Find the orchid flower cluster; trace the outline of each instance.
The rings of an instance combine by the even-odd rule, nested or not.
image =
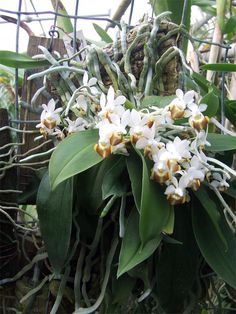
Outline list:
[[[99,131],[99,139],[94,148],[96,152],[104,158],[112,154],[119,154],[128,155],[130,146],[133,145],[135,149],[142,151],[144,155],[152,161],[153,165],[150,175],[151,179],[165,186],[165,194],[171,205],[182,204],[190,200],[189,190],[197,190],[203,181],[207,182],[211,187],[220,191],[225,190],[229,185],[227,181],[230,177],[229,172],[221,167],[216,168],[212,165],[215,159],[206,157],[203,149],[211,144],[207,141],[207,134],[209,118],[203,114],[208,105],[202,104],[198,105],[195,101],[195,91],[189,91],[185,93],[181,89],[176,89],[176,97],[167,106],[160,108],[156,106],[140,109],[126,109],[127,98],[122,95],[116,95],[112,86],[109,87],[107,94],[101,93],[96,86],[97,81],[94,77],[89,80],[86,71],[83,80],[83,85],[79,88],[79,92],[73,104],[65,110],[61,108],[56,109],[55,100],[50,100],[47,106],[43,104],[43,110],[41,116],[41,123],[37,125],[44,136],[55,135],[60,138],[72,133],[97,127]],[[67,116],[69,111],[73,113],[76,118],[72,120]],[[182,123],[177,123],[180,119],[184,119]]]

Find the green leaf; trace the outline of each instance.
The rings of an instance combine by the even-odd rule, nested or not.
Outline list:
[[[171,215],[171,207],[166,198],[164,194],[163,188],[157,183],[151,180],[150,179],[150,170],[147,165],[145,159],[139,151],[138,153],[142,161],[142,185],[141,202],[140,215],[139,228],[140,238],[143,245],[147,243],[151,240],[156,238],[165,228],[169,222],[169,219]]]
[[[204,112],[204,115],[209,116],[207,117],[212,117],[216,115],[219,108],[219,97],[215,94],[213,90],[211,89],[208,94],[207,94],[201,99],[201,103],[203,104],[207,104],[207,108]]]
[[[168,220],[163,230],[166,234],[172,234],[174,229],[175,217],[175,211],[174,206],[170,206],[170,211],[169,215]]]
[[[235,128],[236,126],[236,101],[234,100],[225,100],[225,114],[227,118],[234,126]]]
[[[236,26],[236,16],[231,16],[227,21],[224,28],[224,33],[230,33],[235,32]]]
[[[110,196],[115,195],[119,197],[121,197],[126,192],[127,186],[126,182],[124,175],[124,171],[126,167],[125,159],[123,156],[118,159],[104,175],[104,177],[102,185],[102,192],[103,200],[104,200]]]
[[[181,206],[176,206],[175,210],[176,218],[173,237],[183,244],[179,244],[163,243],[162,248],[157,260],[155,267],[157,271],[156,276],[157,281],[156,288],[156,292],[161,306],[165,311],[165,313],[184,313],[185,306],[185,302],[189,297],[189,292],[193,286],[196,276],[199,263],[198,256],[199,258],[199,251],[194,236],[191,223],[191,213],[186,205]]]
[[[215,85],[210,82],[202,75],[196,72],[193,72],[191,76],[194,81],[195,81],[201,90],[201,94],[206,93],[208,93],[210,87],[211,88],[212,88],[214,93],[219,97],[221,96],[220,91]]]
[[[202,254],[212,269],[225,281],[234,288],[236,288],[236,269],[235,265],[236,257],[236,240],[235,236],[232,232],[225,220],[225,218],[220,210],[220,205],[218,200],[216,200],[216,207],[219,212],[221,216],[219,223],[227,243],[227,252],[225,249],[225,245],[223,244],[215,227],[207,212],[200,206],[194,202],[193,205],[192,216],[192,220],[195,237]]]
[[[120,253],[117,277],[119,277],[123,274],[142,262],[152,255],[160,243],[162,237],[159,235],[154,239],[141,246],[141,242],[139,236],[139,227],[138,229],[139,221],[139,215],[135,208],[133,209],[130,214],[126,225],[124,238],[123,239]]]
[[[87,130],[76,133],[69,136],[58,145],[52,155],[50,161],[49,168],[49,172],[52,189],[54,189],[58,184],[71,177],[86,170],[102,161],[102,159],[94,150],[94,146],[98,141],[98,130],[95,129],[91,130]]]
[[[114,283],[112,291],[112,304],[124,305],[128,300],[129,299],[135,284],[136,280],[128,275],[125,274],[120,278],[116,280],[114,280]],[[111,313],[113,312],[109,312],[107,313]]]
[[[111,155],[106,158],[100,163],[94,166],[79,174],[76,178],[76,188],[78,200],[81,208],[81,204],[85,204],[86,211],[92,214],[97,213],[98,209],[102,205],[103,201],[102,192],[102,184],[106,174],[109,169],[116,163],[120,156],[116,155]],[[83,191],[83,193],[80,192]]]
[[[62,37],[64,36],[64,33],[72,33],[73,31],[73,27],[70,18],[65,16],[68,15],[67,11],[65,7],[62,2],[63,1],[57,0],[51,0],[51,2],[55,12],[58,12],[59,14],[66,15],[64,16],[57,16],[56,22],[59,29],[59,31]]]
[[[141,108],[149,108],[151,106],[155,106],[159,108],[163,108],[170,104],[171,101],[176,98],[176,95],[171,95],[173,96],[146,96],[142,101]]]
[[[72,194],[73,189],[71,180],[63,181],[53,192],[50,188],[50,185],[48,173],[46,173],[43,178],[40,184],[37,196],[37,209],[42,237],[45,243],[51,265],[56,273],[59,274],[66,260],[70,242],[72,219],[72,207],[73,199]]]
[[[206,211],[208,213],[209,217],[215,228],[221,240],[225,247],[226,250],[227,248],[227,243],[221,229],[220,223],[221,221],[221,217],[214,201],[211,197],[212,196],[212,192],[210,195],[204,186],[201,186],[198,191],[194,192],[195,195],[198,199],[202,205],[202,206]]]
[[[211,143],[211,146],[206,146],[205,149],[209,151],[216,152],[220,152],[224,151],[235,150],[236,148],[236,137],[235,137],[228,135],[212,133],[208,133],[207,140],[208,141]]]
[[[107,43],[111,43],[113,42],[112,38],[108,35],[106,31],[97,24],[95,23],[93,23],[93,26],[98,35],[100,36],[101,40]]]
[[[134,199],[136,207],[137,207],[138,211],[140,211],[141,205],[142,182],[142,162],[137,153],[133,150],[132,150],[129,155],[126,159],[127,168],[129,176],[131,182],[131,186]]]
[[[216,63],[218,64],[207,64],[202,66],[201,68],[204,70],[220,71],[223,72],[235,72],[236,70],[236,64]]]
[[[50,64],[49,63],[49,62],[45,60],[36,60],[23,54],[18,53],[10,51],[0,51],[0,64],[2,64],[9,67],[18,68],[22,68],[26,69],[33,68],[44,67]]]

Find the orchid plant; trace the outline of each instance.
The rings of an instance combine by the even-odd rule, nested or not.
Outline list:
[[[53,99],[44,105],[38,126],[41,134],[38,138],[53,138],[56,146],[50,160],[49,171],[44,177],[39,188],[37,202],[42,235],[44,239],[52,267],[57,275],[68,276],[70,266],[77,257],[75,276],[75,291],[75,313],[93,313],[99,306],[103,306],[103,313],[111,313],[115,307],[115,300],[119,299],[117,310],[127,302],[127,296],[119,294],[123,286],[127,294],[132,294],[140,302],[149,296],[158,298],[161,307],[168,308],[168,303],[161,289],[167,284],[163,276],[176,254],[178,264],[182,259],[185,266],[190,265],[191,273],[185,283],[185,289],[179,305],[183,309],[189,292],[194,286],[202,257],[218,275],[231,286],[236,287],[233,264],[236,253],[235,239],[236,215],[229,201],[235,191],[233,182],[236,172],[231,168],[232,154],[236,148],[236,134],[219,123],[215,117],[217,113],[211,102],[218,97],[211,91],[203,97],[198,90],[176,89],[176,95],[159,97],[152,92],[153,62],[144,74],[146,81],[137,82],[124,50],[124,75],[117,63],[111,60],[100,48],[88,46],[86,64],[65,65],[65,59],[61,68],[63,78],[66,70],[77,72],[80,86],[75,89],[67,74],[65,81],[71,89],[68,97],[61,98],[61,103]],[[93,306],[88,299],[88,292],[98,295],[98,282],[92,279],[92,258],[100,260],[99,251],[102,255],[101,274],[101,293]],[[139,32],[141,38],[147,35],[148,49],[154,49],[160,18],[156,18],[151,32]],[[90,62],[93,55],[102,63],[110,79],[109,85],[104,85],[98,65],[91,66]],[[45,58],[55,65],[42,74],[48,76],[56,70],[60,71],[60,61],[55,63],[54,58],[46,49],[41,47]],[[181,272],[169,281],[184,279],[185,275]],[[179,53],[181,59],[184,55],[175,46],[170,52]],[[132,279],[141,278],[142,288]],[[88,288],[87,282],[95,286],[95,292]],[[114,300],[105,302],[105,296]],[[132,55],[128,48],[127,56]],[[56,249],[59,240],[60,250]],[[188,68],[184,60],[182,64]]]

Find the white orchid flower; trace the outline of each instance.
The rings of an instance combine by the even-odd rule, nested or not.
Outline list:
[[[40,119],[41,120],[40,124],[36,125],[37,128],[42,128],[46,130],[50,129],[50,130],[55,128],[56,126],[60,124],[61,119],[59,113],[60,112],[62,111],[62,108],[55,109],[56,104],[55,103],[54,99],[51,99],[48,103],[48,105],[44,104],[42,105],[43,109]]]
[[[186,185],[185,179],[182,177],[181,177],[178,182],[177,178],[173,177],[172,176],[171,184],[166,189],[164,194],[167,195],[167,199],[170,203],[170,204],[174,205],[178,204],[182,204],[189,200],[189,197],[188,192],[186,189],[187,186]]]
[[[97,78],[93,77],[89,79],[88,73],[85,70],[83,77],[83,86],[81,87],[89,87],[90,90],[93,95],[95,95],[99,93],[98,89],[94,86],[97,84]]]
[[[227,174],[221,174],[217,172],[214,172],[212,175],[213,180],[210,182],[210,186],[211,185],[215,188],[216,188],[220,191],[225,191],[229,186],[228,182],[226,180],[229,178],[225,175]]]
[[[77,118],[77,119],[73,121],[68,118],[65,119],[68,124],[67,128],[66,126],[66,130],[67,130],[69,134],[74,133],[78,131],[80,131],[85,130],[88,125],[87,121],[84,119],[80,117]]]
[[[188,159],[191,157],[189,144],[190,146],[190,141],[188,140],[182,140],[178,137],[176,137],[173,142],[168,142],[166,145],[166,150],[171,154],[171,158],[169,159],[173,159],[178,161],[182,161],[182,159]]]
[[[184,115],[184,110],[186,109],[187,105],[192,104],[194,101],[194,91],[189,91],[184,94],[184,93],[181,89],[177,89],[176,92],[176,96],[178,97],[171,101],[170,105],[169,103],[169,107],[171,114],[171,118],[175,120],[175,119],[182,118]]]
[[[106,97],[104,93],[101,94],[100,100],[101,110],[98,114],[100,117],[105,118],[110,118],[108,117],[112,114],[116,114],[120,116],[120,118],[125,111],[124,107],[122,105],[125,103],[126,99],[125,97],[121,95],[117,97],[115,97],[115,93],[113,87],[111,86],[110,85],[107,96]]]
[[[88,107],[88,105],[86,97],[83,95],[79,95],[76,100],[76,104],[72,107],[75,108],[77,108],[79,110],[83,113],[86,114]]]

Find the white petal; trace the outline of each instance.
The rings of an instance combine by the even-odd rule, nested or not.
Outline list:
[[[166,189],[164,193],[166,195],[175,193],[175,187],[173,185],[169,185]]]
[[[94,77],[92,77],[88,82],[88,86],[90,87],[96,84],[97,83],[97,79]]]
[[[114,101],[114,105],[120,105],[124,104],[125,100],[126,102],[126,97],[124,96],[118,96]]]
[[[102,93],[100,99],[100,104],[102,108],[103,109],[104,109],[106,105],[106,97],[104,93]]]
[[[121,120],[121,124],[125,127],[129,124],[130,118],[130,110],[126,110],[122,115]]]
[[[191,91],[186,92],[186,93],[183,98],[185,102],[185,103],[189,103],[193,102],[194,98],[194,91],[193,90]]]
[[[181,89],[177,89],[176,91],[176,95],[179,99],[183,99],[184,95],[183,91]]]
[[[140,124],[141,120],[141,117],[139,112],[134,109],[132,109],[130,117],[131,118],[131,122],[130,120],[131,124],[130,125],[132,126]]]
[[[114,90],[112,86],[110,86],[108,90],[107,97],[108,104],[109,103],[113,103],[115,95]]]
[[[194,111],[198,110],[198,106],[194,103],[190,103],[186,106],[192,111]]]
[[[199,106],[199,110],[202,112],[206,110],[207,108],[207,104],[200,104]]]
[[[141,139],[140,137],[136,143],[136,145],[135,145],[137,149],[141,149],[145,148],[148,144],[148,140],[143,137],[141,137]]]
[[[46,104],[42,104],[43,109],[46,111],[48,111],[48,108]]]
[[[86,86],[88,82],[88,73],[86,72],[84,72],[83,79],[83,85],[85,85]]]
[[[48,103],[48,105],[47,106],[49,111],[54,111],[55,109],[55,103],[54,99],[51,99]]]

